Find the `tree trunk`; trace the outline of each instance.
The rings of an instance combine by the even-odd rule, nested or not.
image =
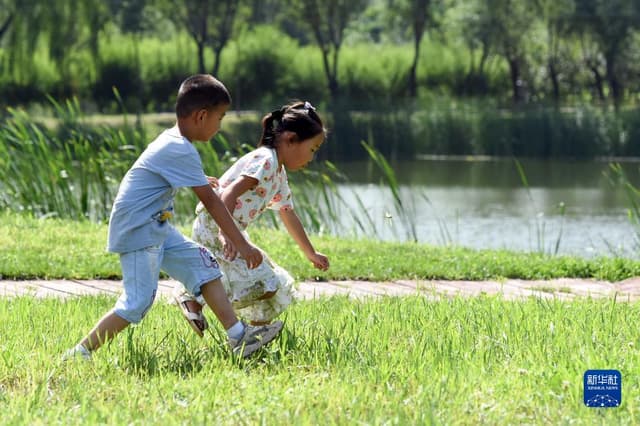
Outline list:
[[[558,73],[556,69],[554,60],[550,59],[548,63],[549,75],[551,80],[553,93],[553,98],[556,104],[560,99],[559,81],[558,77]]]
[[[512,88],[513,95],[512,95],[514,103],[520,103],[522,100],[522,94],[520,76],[520,66],[518,58],[513,57],[508,59]]]
[[[329,54],[330,54],[329,49],[325,47],[326,48],[322,48],[323,64],[330,94],[331,98],[335,100],[337,97],[339,91],[337,77],[337,50],[334,49],[333,56],[333,64],[330,63]]]
[[[422,35],[416,34],[414,41],[414,56],[412,64],[409,73],[408,88],[410,97],[415,98],[417,95],[417,69],[419,58],[420,51],[420,47]]]
[[[4,35],[8,30],[10,26],[13,19],[14,14],[10,14],[0,28],[0,39],[1,41]]]
[[[338,75],[338,58],[340,47],[340,43],[334,43],[333,50],[333,55],[332,72],[330,82],[330,90],[332,97],[337,98],[339,90]]]
[[[596,65],[591,65],[590,63],[589,68],[594,76],[594,85],[600,101],[604,101],[605,97],[604,94],[603,83],[603,79]]]
[[[615,71],[615,61],[612,55],[611,56],[606,57],[606,76],[611,92],[611,96],[616,106],[621,102],[622,94],[622,85]]]
[[[427,19],[427,14],[430,2],[430,0],[415,0],[410,2],[412,6],[411,8],[413,16],[414,48],[414,58],[410,69],[408,85],[409,96],[413,98],[417,97],[417,69],[419,60],[421,43],[425,30]]]
[[[206,71],[204,56],[204,42],[199,40],[197,42],[196,40],[197,46],[197,50],[199,73],[203,75]]]
[[[217,78],[220,66],[221,55],[223,48],[223,46],[219,46],[214,49],[214,58],[213,75]]]

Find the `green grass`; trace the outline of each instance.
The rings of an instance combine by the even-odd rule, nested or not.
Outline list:
[[[477,250],[455,247],[439,247],[421,244],[380,242],[375,240],[342,239],[329,236],[312,236],[312,240],[317,249],[330,257],[332,267],[326,272],[319,272],[311,266],[285,231],[253,228],[251,233],[254,243],[265,250],[274,260],[300,280],[361,279],[367,280],[426,279],[476,280],[509,278],[544,279],[565,277],[588,278],[616,281],[640,275],[640,261],[620,258],[603,258],[589,259],[497,250]],[[117,255],[105,253],[107,226],[87,221],[73,221],[54,218],[36,219],[28,215],[2,212],[0,216],[0,277],[5,279],[62,278],[84,279],[93,278],[120,278],[120,268]],[[189,232],[188,227],[181,227],[184,234]]]
[[[638,424],[639,420],[640,392],[637,379],[640,373],[637,327],[640,305],[600,300],[567,303],[534,299],[514,303],[490,297],[433,301],[420,297],[357,301],[339,297],[295,304],[285,314],[286,325],[281,338],[255,359],[243,362],[228,357],[218,326],[202,341],[187,327],[176,308],[158,301],[140,326],[130,328],[94,355],[93,362],[59,363],[59,355],[78,340],[115,301],[108,297],[85,297],[66,300],[22,297],[11,300],[0,299],[0,321],[2,333],[0,367],[0,402],[3,424],[343,424]],[[610,409],[594,409],[583,406],[582,381],[586,369],[617,369],[623,374],[622,406]]]

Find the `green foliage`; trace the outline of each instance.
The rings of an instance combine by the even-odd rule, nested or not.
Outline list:
[[[309,71],[306,77],[299,71],[299,67],[292,67],[292,64],[300,63],[301,67],[308,64],[296,41],[288,37],[269,26],[259,26],[242,33],[237,40],[230,44],[224,58],[227,65],[223,67],[224,82],[229,88],[232,94],[235,107],[241,108],[245,105],[266,105],[266,109],[273,109],[279,104],[284,102],[295,93],[303,94],[308,97],[317,96],[318,89],[307,92],[301,90],[301,81],[308,80],[313,81],[307,87],[322,83],[319,78],[309,78],[315,74]],[[255,78],[255,71],[260,69],[260,79]]]
[[[413,89],[405,90],[416,65],[416,93],[420,97],[442,94],[458,97],[480,96],[504,103],[511,97],[520,102],[534,103],[550,101],[570,105],[580,101],[599,102],[611,98],[616,105],[635,104],[634,90],[637,86],[639,45],[637,4],[623,1],[580,0],[524,2],[519,0],[425,1],[318,2],[304,0],[281,4],[254,1],[240,4],[233,0],[218,3],[195,1],[178,8],[173,2],[70,0],[57,0],[51,5],[31,0],[20,2],[4,0],[0,6],[0,97],[2,104],[31,103],[47,93],[59,99],[76,95],[86,103],[96,95],[99,108],[109,108],[108,86],[116,84],[126,100],[128,96],[127,81],[145,86],[130,97],[140,101],[136,111],[171,108],[170,98],[177,80],[198,71],[219,73],[224,79],[236,80],[241,108],[255,108],[281,98],[307,97],[316,99],[316,104],[350,98],[357,108],[376,108],[375,103],[403,103],[413,98]],[[423,17],[428,17],[418,57],[412,57],[414,38],[407,26],[407,18]],[[414,22],[420,34],[420,19]],[[137,53],[115,55],[114,51]],[[227,52],[235,44],[235,53]]]

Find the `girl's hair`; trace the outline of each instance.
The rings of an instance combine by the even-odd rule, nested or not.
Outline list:
[[[263,117],[262,122],[263,132],[258,146],[266,146],[272,148],[276,146],[278,137],[282,132],[289,131],[294,132],[297,136],[299,142],[309,139],[321,133],[326,133],[323,123],[316,110],[309,102],[298,101],[284,106],[280,109],[272,112]]]
[[[176,103],[176,115],[182,118],[186,117],[195,111],[203,109],[210,110],[221,105],[231,105],[231,97],[224,84],[209,74],[197,74],[186,79],[181,85],[178,92]]]

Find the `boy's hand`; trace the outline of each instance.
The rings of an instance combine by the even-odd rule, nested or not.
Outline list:
[[[329,268],[329,261],[328,257],[323,254],[318,252],[315,252],[307,257],[313,263],[314,267],[320,270],[325,271]]]
[[[222,232],[219,232],[218,238],[222,245],[223,249],[223,254],[225,258],[229,261],[233,261],[237,256],[238,252],[237,250],[230,240],[227,239]]]
[[[218,237],[223,247],[223,255],[228,261],[232,261],[240,254],[241,258],[244,259],[247,265],[251,270],[262,264],[263,258],[261,251],[254,246],[248,243],[246,245],[243,249],[237,249],[229,239],[220,231]]]
[[[208,181],[210,186],[215,189],[216,189],[219,187],[219,183],[217,178],[215,177],[208,176],[206,177]]]

